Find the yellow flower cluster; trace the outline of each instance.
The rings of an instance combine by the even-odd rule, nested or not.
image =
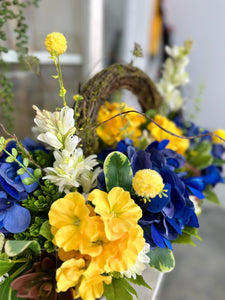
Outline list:
[[[154,170],[150,169],[144,169],[136,172],[135,176],[133,178],[133,186],[134,190],[139,196],[144,197],[154,198],[155,197],[163,191],[164,185],[163,180],[160,174]]]
[[[50,55],[57,56],[58,56],[66,52],[67,48],[67,41],[63,34],[57,32],[53,32],[49,34],[48,34],[45,40],[45,46]]]
[[[219,136],[224,139],[225,139],[225,130],[221,129],[216,129],[218,130],[214,131],[214,135],[215,134]],[[215,136],[213,136],[212,139],[213,143],[220,144],[224,143],[224,141]]]
[[[131,198],[129,193],[118,187],[114,187],[108,194],[97,189],[91,192],[88,199],[95,206],[87,205],[83,196],[77,192],[70,193],[54,202],[49,213],[49,221],[51,225],[51,230],[54,236],[53,243],[59,247],[59,256],[63,263],[56,272],[57,290],[59,292],[74,288],[74,298],[80,297],[84,300],[93,300],[102,296],[103,292],[103,282],[110,285],[112,278],[110,273],[115,272],[122,272],[127,270],[134,265],[137,260],[138,255],[143,249],[145,242],[142,229],[137,223],[142,214],[141,210]]]
[[[97,128],[97,133],[100,138],[108,145],[112,145],[117,142],[127,137],[133,140],[136,146],[138,142],[138,139],[142,133],[140,129],[140,125],[146,122],[145,117],[142,116],[136,113],[128,113],[117,117],[103,124]],[[97,120],[99,123],[109,119],[114,116],[122,112],[130,111],[135,109],[129,107],[124,103],[110,103],[106,101],[104,105],[100,107]]]
[[[151,136],[156,140],[159,141],[163,141],[161,140],[166,139],[170,140],[170,141],[167,147],[168,148],[177,152],[183,155],[189,147],[190,143],[189,140],[176,137],[168,133],[161,129],[156,125],[152,122],[147,126],[147,127],[150,132]],[[182,132],[180,128],[177,127],[175,123],[171,121],[167,118],[163,116],[157,114],[154,118],[154,121],[162,127],[173,133],[177,135],[182,136]]]

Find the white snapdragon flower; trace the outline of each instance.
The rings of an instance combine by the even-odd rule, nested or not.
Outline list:
[[[176,111],[180,109],[184,101],[179,90],[179,87],[184,85],[189,82],[189,76],[185,69],[189,61],[188,55],[190,52],[192,45],[192,41],[188,40],[183,44],[185,45],[180,47],[176,46],[171,48],[167,46],[164,48],[169,56],[165,62],[163,68],[162,77],[159,83],[156,85],[160,94],[161,94],[164,99],[164,104],[161,108],[161,113],[166,114],[170,111]]]
[[[146,268],[150,261],[150,258],[146,255],[150,250],[150,245],[147,243],[146,242],[142,250],[138,255],[138,257],[136,263],[128,270],[120,273],[123,275],[124,275],[129,278],[134,277],[132,278],[136,279],[136,275],[142,275],[143,272]]]
[[[48,167],[44,169],[47,175],[42,178],[47,179],[59,187],[60,192],[64,191],[66,193],[70,192],[73,187],[77,188],[81,185],[87,192],[89,187],[93,187],[95,181],[90,175],[93,169],[98,163],[96,159],[98,155],[91,155],[84,159],[83,150],[80,148],[76,148],[80,140],[75,134],[74,136],[67,138],[65,142],[65,148],[62,150],[55,150],[53,153],[55,160],[52,167]],[[93,173],[95,177],[97,173]],[[87,182],[89,178],[89,184]]]
[[[66,106],[61,109],[61,111],[57,111],[52,113],[46,110],[40,111],[37,106],[32,106],[36,111],[36,116],[34,121],[37,126],[33,130],[38,133],[37,139],[51,146],[56,149],[63,149],[65,141],[67,137],[72,135],[75,133],[74,116],[74,110]]]

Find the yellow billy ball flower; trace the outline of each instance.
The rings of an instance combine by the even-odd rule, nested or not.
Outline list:
[[[221,129],[216,129],[218,130],[214,131],[214,135],[215,134],[219,136],[224,139],[225,139],[225,130]],[[213,143],[217,143],[218,144],[223,143],[223,141],[217,137],[213,136],[212,139]]]
[[[133,178],[133,187],[136,194],[142,197],[148,197],[153,198],[158,195],[162,191],[164,186],[163,181],[163,180],[160,174],[154,170],[150,169],[144,169],[136,172],[135,176]]]
[[[58,56],[66,52],[67,48],[67,41],[63,34],[57,32],[53,32],[49,34],[48,34],[45,40],[45,46],[47,50],[51,55]]]

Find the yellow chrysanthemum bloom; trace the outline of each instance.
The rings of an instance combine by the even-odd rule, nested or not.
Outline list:
[[[77,192],[67,194],[64,198],[57,199],[52,205],[49,212],[49,223],[53,228],[52,232],[54,236],[53,242],[59,247],[63,248],[65,251],[78,250],[84,241],[86,237],[85,231],[87,227],[87,223],[92,221],[89,215],[90,212],[88,208],[85,204],[85,199],[82,195]]]
[[[145,197],[153,198],[159,194],[163,190],[164,186],[163,180],[160,174],[154,170],[150,169],[144,169],[136,172],[135,176],[133,178],[133,182],[132,182],[134,190],[137,194],[138,196]]]
[[[62,34],[58,32],[51,32],[53,33],[48,34],[45,40],[45,46],[50,55],[57,56],[58,56],[66,52],[67,48],[67,41],[63,34]]]
[[[189,147],[190,143],[189,140],[176,137],[168,133],[161,129],[156,125],[152,122],[147,126],[147,127],[150,132],[151,136],[156,140],[159,141],[163,141],[161,140],[166,139],[170,140],[170,141],[167,147],[168,148],[177,152],[180,154],[184,154]],[[171,121],[167,118],[163,116],[159,115],[155,115],[154,120],[154,121],[162,127],[173,133],[177,135],[182,136],[182,132],[180,128],[177,127],[175,123]]]
[[[219,136],[224,139],[225,139],[225,130],[221,129],[216,129],[218,130],[214,131],[214,135],[215,134]],[[212,135],[212,139],[213,143],[215,143],[220,144],[225,142],[223,141],[217,137],[213,136]]]
[[[126,191],[119,187],[114,187],[108,194],[100,190],[96,189],[89,194],[88,200],[92,202],[95,206],[95,212],[100,215],[104,223],[106,236],[110,240],[116,240],[122,237],[125,232],[129,231],[130,228],[137,224],[142,215],[142,211],[138,205],[137,206],[131,197],[130,198],[130,193]]]
[[[127,137],[133,140],[135,145],[139,144],[138,143],[138,139],[142,133],[140,129],[140,125],[146,122],[145,117],[140,115],[136,113],[130,113],[117,117],[97,127],[97,133],[100,138],[108,145],[112,145],[117,142]],[[97,120],[99,123],[109,119],[114,116],[122,112],[125,112],[130,110],[134,110],[133,108],[129,107],[124,103],[110,103],[106,101],[104,105],[101,106],[99,111]]]

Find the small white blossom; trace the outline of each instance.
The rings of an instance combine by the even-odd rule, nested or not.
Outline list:
[[[2,251],[5,240],[5,238],[4,234],[0,232],[0,253]]]
[[[142,275],[143,272],[146,268],[150,261],[150,258],[146,255],[150,250],[150,245],[147,243],[146,242],[142,250],[138,255],[138,257],[136,263],[128,270],[120,273],[123,275],[124,275],[129,278],[134,277],[132,278],[136,279],[136,275]]]
[[[65,141],[67,137],[71,136],[75,133],[74,120],[74,110],[66,106],[61,109],[61,111],[57,111],[52,113],[46,110],[40,111],[38,107],[34,106],[33,107],[36,111],[36,116],[34,121],[37,126],[32,130],[38,134],[37,139],[51,146],[56,149],[63,149]]]
[[[10,274],[6,273],[2,276],[0,276],[0,283],[4,282],[7,277],[9,277],[9,275]]]
[[[56,150],[53,152],[55,160],[52,167],[48,167],[44,169],[47,175],[42,178],[47,179],[59,187],[59,191],[62,192],[63,191],[67,193],[74,187],[77,188],[81,185],[85,190],[85,192],[88,192],[95,182],[96,178],[92,178],[92,176],[96,176],[97,172],[91,175],[92,170],[98,163],[96,159],[98,155],[91,155],[85,158],[84,157],[82,148],[76,148],[80,140],[76,135],[66,139],[65,144],[65,148],[62,150]]]

